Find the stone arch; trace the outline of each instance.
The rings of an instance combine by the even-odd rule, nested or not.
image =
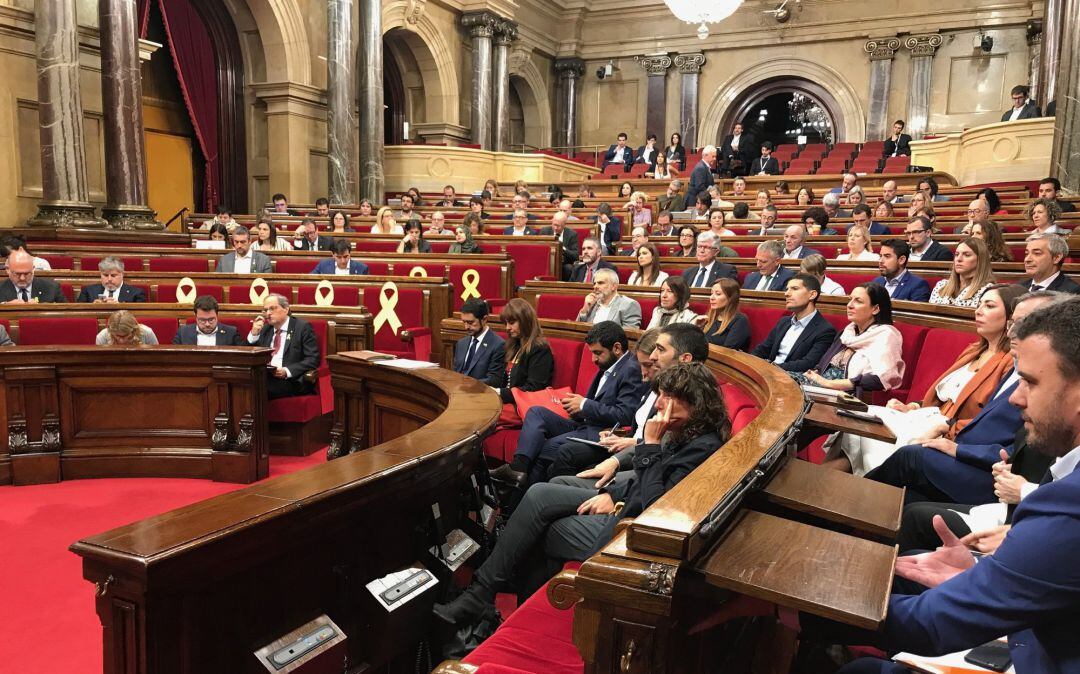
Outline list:
[[[265,82],[289,82],[301,84],[311,84],[311,53],[303,15],[296,0],[244,0],[257,28],[263,50],[262,59],[265,65]]]
[[[443,34],[423,11],[409,11],[411,3],[401,0],[384,3],[382,11],[383,36],[396,29],[402,29],[394,32],[410,50],[420,69],[427,101],[425,121],[452,124],[459,124],[459,81],[449,45]]]
[[[865,140],[866,115],[862,103],[852,87],[839,72],[822,64],[800,58],[786,57],[757,63],[730,78],[717,89],[703,115],[699,128],[699,139],[710,141],[718,136],[723,122],[733,107],[748,94],[752,94],[759,85],[781,78],[806,80],[823,89],[833,100],[825,101],[832,109],[836,131],[835,142],[861,142]]]
[[[525,118],[525,143],[538,148],[550,147],[552,136],[552,120],[551,107],[547,92],[547,86],[539,69],[531,58],[516,58],[512,55],[510,61],[511,84],[521,101]]]

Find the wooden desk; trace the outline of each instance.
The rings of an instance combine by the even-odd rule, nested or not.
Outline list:
[[[828,431],[850,432],[856,435],[886,442],[896,442],[896,435],[884,424],[873,423],[838,415],[836,406],[816,402],[811,405],[810,410],[804,418],[809,424]]]
[[[189,347],[173,346],[83,347],[30,346],[0,349],[0,428],[7,429],[0,438],[0,483],[21,485],[54,482],[64,479],[145,476],[203,478],[218,481],[250,483],[269,474],[265,368],[270,359],[270,349],[238,347]]]

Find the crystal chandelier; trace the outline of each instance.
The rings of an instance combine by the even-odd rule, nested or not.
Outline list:
[[[799,127],[790,131],[788,135],[802,135],[809,131],[818,133],[826,143],[831,142],[832,134],[832,124],[827,112],[814,99],[799,92],[794,92],[792,100],[788,103],[790,119]]]
[[[708,23],[717,23],[731,16],[741,5],[744,0],[663,0],[677,18],[690,24],[700,24],[697,30],[698,37],[703,40],[709,36]]]

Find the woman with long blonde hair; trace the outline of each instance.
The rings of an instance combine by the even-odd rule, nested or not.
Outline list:
[[[371,229],[371,234],[391,234],[404,235],[403,227],[397,224],[393,214],[393,210],[388,206],[384,206],[379,209],[376,215],[376,220]]]
[[[969,307],[977,307],[984,292],[994,283],[989,252],[985,242],[979,238],[967,237],[956,246],[951,273],[949,277],[938,282],[933,288],[929,302],[935,304]]]
[[[118,310],[109,315],[106,321],[106,327],[97,334],[95,344],[101,346],[124,345],[155,345],[159,343],[154,332],[149,328],[138,323],[136,318],[129,310]]]

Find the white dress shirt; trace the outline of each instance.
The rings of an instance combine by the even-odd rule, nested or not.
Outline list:
[[[246,256],[240,256],[238,252],[235,256],[234,267],[234,273],[243,274],[250,274],[252,269],[253,257],[253,253],[251,248],[249,248]]]
[[[643,440],[644,427],[648,419],[648,415],[655,404],[658,394],[655,392],[650,392],[635,414],[635,419],[636,429],[633,438],[639,442]]]
[[[923,248],[919,251],[912,249],[909,256],[909,261],[921,261],[923,256],[929,248],[933,243],[933,239],[928,238]]]
[[[342,268],[338,267],[335,263],[334,272],[335,275],[350,275],[351,270],[349,266]]]
[[[799,245],[799,247],[791,251],[785,251],[784,259],[799,259],[799,257],[803,247]]]
[[[790,318],[792,325],[781,340],[776,357],[773,362],[776,364],[781,364],[785,362],[794,345],[806,327],[818,312],[815,310],[802,319],[797,319],[793,316]]]
[[[197,340],[196,343],[197,346],[216,346],[217,334],[217,329],[207,335],[197,328],[196,333]]]
[[[1023,106],[1019,108],[1013,108],[1010,116],[1009,121],[1016,121],[1019,117],[1023,110]]]

